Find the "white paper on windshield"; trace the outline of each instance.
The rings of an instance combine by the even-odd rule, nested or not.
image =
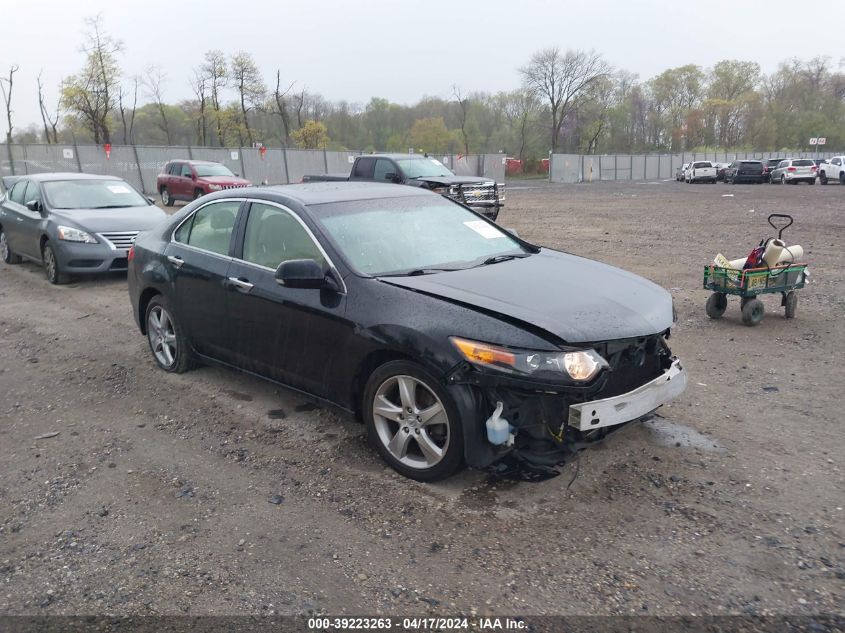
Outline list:
[[[109,185],[108,188],[112,193],[119,194],[127,194],[131,192],[126,186],[120,185]]]
[[[496,228],[482,220],[472,221],[464,222],[463,224],[483,237],[487,239],[491,239],[503,237],[503,234]]]

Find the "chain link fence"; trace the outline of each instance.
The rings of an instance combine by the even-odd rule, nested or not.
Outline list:
[[[597,155],[555,154],[551,156],[549,181],[553,182],[566,183],[627,180],[666,180],[675,178],[677,169],[685,163],[699,161],[710,161],[714,163],[729,163],[735,160],[744,159],[764,160],[774,158],[827,158],[843,154],[836,152],[741,152],[737,153],[725,152],[709,152],[701,153],[622,155]]]
[[[179,159],[207,160],[223,164],[233,172],[258,184],[272,185],[298,183],[307,174],[349,174],[355,157],[363,152],[267,148],[263,154],[259,148],[218,148],[183,146],[132,146],[112,145],[108,156],[102,145],[20,144],[4,145],[0,149],[0,176],[23,175],[48,172],[80,172],[119,176],[147,195],[156,194],[156,178],[168,161]],[[459,175],[480,176],[503,182],[505,177],[505,157],[500,154],[483,155],[433,155]]]

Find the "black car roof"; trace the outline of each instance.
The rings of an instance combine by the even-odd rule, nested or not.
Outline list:
[[[295,201],[305,206],[348,201],[378,199],[401,198],[438,195],[422,188],[392,184],[387,184],[364,182],[351,182],[337,181],[263,187],[253,189],[249,194],[268,199],[279,199],[283,198]],[[246,193],[244,189],[231,190],[232,196],[242,196]]]

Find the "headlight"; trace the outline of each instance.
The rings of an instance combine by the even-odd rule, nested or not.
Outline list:
[[[57,231],[58,239],[63,241],[89,243],[97,243],[97,240],[88,233],[79,229],[63,226],[58,226]]]
[[[452,337],[451,341],[466,360],[478,366],[493,368],[510,373],[526,375],[536,375],[549,374],[553,377],[563,374],[576,381],[581,382],[590,380],[609,365],[598,353],[591,349],[565,352],[538,352],[526,350],[516,350],[464,339]]]
[[[435,187],[430,190],[434,192],[442,195],[453,196],[457,195],[458,191],[458,187],[454,186],[445,186]]]
[[[208,188],[213,191],[217,191],[222,190],[222,186],[217,184],[210,184],[209,183]]]

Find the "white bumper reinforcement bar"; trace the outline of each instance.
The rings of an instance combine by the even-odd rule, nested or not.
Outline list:
[[[619,424],[640,418],[680,395],[686,388],[687,378],[679,360],[675,359],[670,367],[661,375],[649,382],[629,392],[612,397],[569,406],[568,424],[582,431],[587,431]]]

